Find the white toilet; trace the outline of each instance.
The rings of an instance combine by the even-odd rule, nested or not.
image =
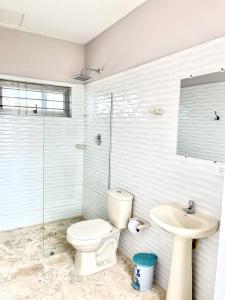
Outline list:
[[[109,222],[102,219],[93,219],[76,223],[70,226],[67,230],[67,240],[76,250],[75,265],[77,272],[81,275],[85,275],[97,272],[113,265],[117,262],[116,252],[118,245],[120,233],[120,230],[127,228],[128,221],[131,216],[132,212],[133,195],[125,191],[119,190],[114,191],[108,191],[107,196],[107,211]]]

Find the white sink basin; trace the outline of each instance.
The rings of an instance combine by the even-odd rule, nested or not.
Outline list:
[[[168,204],[166,205],[161,205],[153,208],[150,213],[151,218],[159,227],[174,235],[173,244],[173,249],[170,269],[170,273],[166,300],[192,300],[192,240],[211,236],[213,234],[218,230],[218,221],[215,217],[199,214],[188,214],[181,210],[185,205],[182,206],[178,204]]]
[[[197,239],[211,236],[213,234],[217,231],[218,225],[218,220],[215,218],[210,216],[197,214],[188,214],[182,211],[182,206],[178,204],[173,204],[169,205],[163,205],[155,207],[151,210],[150,215],[153,221],[162,228],[172,234],[178,236],[185,238],[193,239]]]

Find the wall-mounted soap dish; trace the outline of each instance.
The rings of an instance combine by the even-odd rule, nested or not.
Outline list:
[[[163,115],[164,114],[164,110],[165,109],[161,108],[162,107],[158,105],[155,105],[151,106],[149,110],[151,114],[156,115]]]
[[[75,148],[79,149],[84,150],[88,148],[88,146],[84,144],[75,144]]]

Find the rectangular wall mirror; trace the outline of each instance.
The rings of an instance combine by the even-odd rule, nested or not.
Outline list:
[[[179,155],[221,162],[225,162],[225,72],[221,72],[223,71],[195,77],[192,77],[181,80],[180,91],[180,99],[178,125],[177,154]]]

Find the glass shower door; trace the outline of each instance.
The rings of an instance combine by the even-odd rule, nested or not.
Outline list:
[[[0,191],[0,279],[0,283],[4,283],[13,278],[18,271],[17,266],[23,267],[34,263],[43,257],[43,120],[42,109],[37,113],[34,111],[41,100],[39,86],[28,83],[0,79]]]
[[[69,245],[66,240],[66,231],[70,224],[80,220],[82,213],[83,172],[83,150],[76,147],[77,144],[83,144],[83,128],[84,124],[83,119],[83,86],[77,86],[73,87],[67,87],[67,94],[69,90],[69,95],[65,96],[64,91],[53,92],[51,96],[51,104],[54,108],[56,103],[58,103],[57,108],[65,111],[60,116],[55,114],[45,115],[44,120],[44,251],[45,257],[65,253],[69,251]]]

